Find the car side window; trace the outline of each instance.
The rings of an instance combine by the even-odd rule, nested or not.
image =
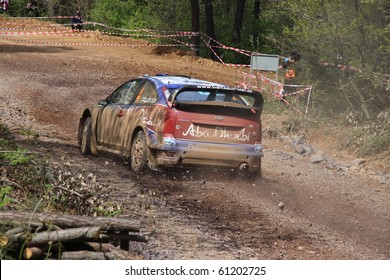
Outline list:
[[[122,104],[126,105],[130,104],[130,103],[134,96],[137,91],[137,90],[140,85],[141,81],[139,80],[134,80],[126,83],[121,86],[113,92],[109,100],[109,103],[114,104]]]
[[[147,80],[140,90],[135,99],[134,102],[135,105],[151,105],[157,102],[158,98],[158,95],[156,90],[152,83],[151,83],[148,81]]]

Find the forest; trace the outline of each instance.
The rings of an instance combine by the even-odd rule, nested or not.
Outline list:
[[[343,122],[347,125],[360,126],[353,137],[358,138],[365,134],[365,144],[353,143],[360,146],[362,153],[382,152],[390,149],[390,7],[390,0],[186,0],[78,0],[74,1],[54,0],[32,0],[36,17],[72,16],[77,11],[81,11],[85,21],[96,22],[117,28],[162,30],[179,32],[190,31],[194,34],[205,34],[210,42],[220,42],[225,46],[251,53],[275,55],[288,59],[293,52],[299,54],[299,60],[289,66],[295,70],[294,84],[311,85],[315,90],[311,114],[315,116]],[[249,58],[226,49],[219,48],[212,44],[210,49],[206,47],[200,36],[192,36],[192,54],[216,60],[222,60],[229,63],[249,63]],[[11,0],[7,16],[21,17],[26,16],[27,0]]]

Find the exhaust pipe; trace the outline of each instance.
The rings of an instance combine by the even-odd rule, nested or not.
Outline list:
[[[248,169],[248,164],[246,163],[242,163],[241,165],[240,163],[239,169],[238,167],[239,171],[243,172],[241,171],[247,171]]]

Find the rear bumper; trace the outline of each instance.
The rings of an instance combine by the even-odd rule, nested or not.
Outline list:
[[[242,144],[220,144],[194,141],[180,140],[169,138],[163,138],[163,145],[159,145],[158,147],[150,147],[151,149],[157,165],[162,166],[210,166],[236,168],[239,169],[243,166],[247,167],[250,172],[258,171],[261,166],[261,158],[263,155],[262,145],[258,144],[254,145]]]

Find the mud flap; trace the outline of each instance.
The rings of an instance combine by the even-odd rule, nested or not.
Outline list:
[[[146,160],[147,158],[147,164],[150,170],[151,169],[153,171],[162,172],[162,169],[160,168],[159,167],[155,159],[155,158],[152,153],[150,148],[148,148],[147,151]]]

